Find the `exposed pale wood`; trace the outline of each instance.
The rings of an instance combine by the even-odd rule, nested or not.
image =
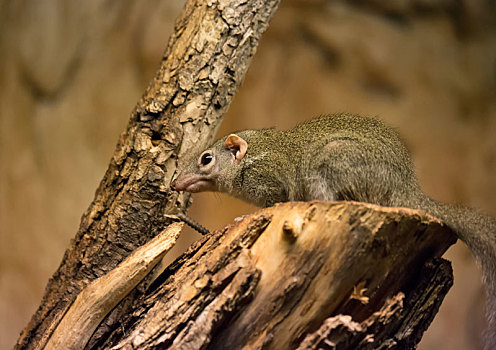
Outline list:
[[[175,29],[156,75],[132,113],[127,128],[122,134],[103,180],[96,192],[95,198],[83,216],[77,233],[66,253],[60,266],[48,283],[41,304],[29,323],[20,335],[16,347],[25,349],[44,347],[51,334],[77,296],[90,282],[112,270],[134,250],[148,241],[172,222],[164,214],[176,214],[178,209],[187,207],[189,196],[179,195],[170,189],[170,182],[176,169],[178,156],[204,148],[212,139],[247,70],[260,38],[277,6],[278,0],[261,1],[257,0],[238,1],[234,0],[205,1],[190,0],[186,4],[176,23]],[[120,318],[120,314],[125,314],[128,303],[121,303],[104,322],[109,330]]]
[[[439,221],[419,211],[400,208],[385,208],[368,204],[349,202],[282,203],[244,218],[241,222],[206,237],[166,270],[149,291],[135,301],[132,315],[128,316],[101,347],[119,349],[181,348],[240,349],[269,349],[312,348],[309,344],[319,344],[328,338],[322,336],[313,342],[304,338],[326,325],[326,319],[333,316],[332,323],[345,325],[345,331],[339,326],[339,333],[332,332],[330,340],[338,335],[351,344],[360,344],[368,334],[376,335],[374,344],[390,344],[397,337],[404,344],[416,344],[432,319],[452,282],[450,271],[442,262],[433,259],[440,256],[456,239],[450,230]],[[338,348],[353,349],[357,347],[346,347],[344,340]]]
[[[109,311],[114,307],[138,284],[174,245],[181,231],[183,223],[174,223],[150,241],[136,250],[114,269],[105,275],[93,281],[83,289],[62,319],[51,336],[45,348],[49,350],[62,349],[83,349],[96,328]]]

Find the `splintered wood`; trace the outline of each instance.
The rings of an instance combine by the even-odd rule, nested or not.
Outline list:
[[[438,258],[456,239],[450,230],[437,220],[421,212],[402,208],[387,208],[355,202],[294,202],[281,204],[260,211],[225,229],[206,236],[167,269],[135,304],[134,312],[123,320],[121,324],[103,344],[103,348],[126,349],[171,348],[208,349],[306,349],[405,348],[414,346],[430,323],[452,282],[450,264]]]
[[[136,250],[114,269],[107,274],[93,281],[81,292],[57,326],[44,349],[49,350],[63,349],[67,350],[84,348],[89,339],[102,320],[152,269],[174,245],[181,231],[183,223],[173,223],[148,243]]]

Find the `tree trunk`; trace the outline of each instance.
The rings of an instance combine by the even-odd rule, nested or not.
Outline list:
[[[212,139],[232,99],[246,72],[259,40],[278,4],[278,0],[214,1],[201,1],[189,0],[185,6],[178,20],[158,72],[132,114],[127,128],[122,134],[105,176],[96,192],[94,200],[84,214],[78,231],[65,254],[60,266],[48,283],[40,306],[20,336],[15,348],[44,348],[56,327],[78,295],[90,282],[112,270],[134,250],[155,236],[172,222],[165,216],[186,208],[189,196],[179,195],[170,190],[170,183],[181,155],[196,151],[206,146]],[[105,320],[108,330],[114,326],[121,313],[126,313],[126,305],[121,303],[120,310],[114,310],[112,317]]]

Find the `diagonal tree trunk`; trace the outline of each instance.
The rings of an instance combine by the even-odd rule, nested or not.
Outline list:
[[[176,195],[169,186],[180,156],[204,147],[213,137],[248,68],[261,36],[278,5],[278,0],[261,1],[257,0],[209,1],[192,0],[187,2],[176,24],[175,29],[156,75],[132,113],[127,128],[122,134],[108,168],[91,204],[82,218],[79,230],[65,254],[60,266],[48,283],[40,306],[18,340],[16,348],[43,348],[76,297],[90,282],[112,270],[134,250],[162,231],[171,222],[165,217],[187,207],[188,197]],[[120,317],[114,315],[115,319],[106,321],[108,326]]]

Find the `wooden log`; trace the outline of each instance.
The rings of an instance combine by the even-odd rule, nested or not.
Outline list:
[[[456,239],[452,232],[438,220],[422,212],[403,208],[387,208],[357,202],[289,202],[262,210],[223,230],[206,236],[166,270],[149,290],[134,302],[133,311],[101,346],[101,348],[132,349],[170,348],[175,349],[305,349],[328,348],[333,349],[380,348],[411,347],[417,343],[430,323],[452,282],[450,264],[437,259]]]

